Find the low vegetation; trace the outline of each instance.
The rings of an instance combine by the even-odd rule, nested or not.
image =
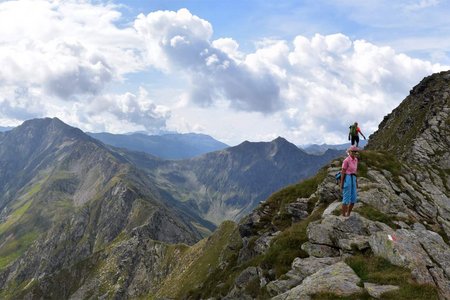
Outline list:
[[[435,287],[419,284],[414,282],[409,269],[393,265],[388,261],[380,257],[374,256],[370,254],[365,255],[362,254],[348,257],[345,261],[355,272],[363,282],[368,282],[383,285],[395,285],[401,288],[398,290],[384,294],[381,299],[404,300],[438,299],[438,294]],[[355,295],[354,296],[346,299],[366,299]]]

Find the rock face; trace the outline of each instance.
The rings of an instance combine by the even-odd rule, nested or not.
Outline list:
[[[410,94],[392,113],[385,117],[379,126],[379,130],[372,135],[366,149],[393,151],[397,156],[409,161],[423,163],[427,163],[431,162],[439,166],[443,169],[450,169],[450,155],[448,150],[450,147],[449,123],[450,115],[450,72],[446,71],[426,77],[416,86],[411,90]]]

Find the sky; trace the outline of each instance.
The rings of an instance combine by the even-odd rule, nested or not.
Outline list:
[[[281,136],[298,145],[313,144],[339,144],[347,142],[348,126],[356,120],[366,137],[376,131],[384,116],[391,112],[424,77],[450,68],[450,1],[430,0],[275,0],[189,0],[97,1],[79,0],[61,1],[21,0],[17,1],[0,1],[0,126],[16,126],[31,118],[57,117],[68,124],[89,132],[129,133],[138,131],[152,134],[193,132],[207,134],[229,145],[236,145],[244,141],[269,141]]]

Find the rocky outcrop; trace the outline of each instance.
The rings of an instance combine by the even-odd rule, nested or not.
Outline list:
[[[393,152],[399,157],[407,161],[419,163],[432,163],[444,169],[450,169],[450,154],[448,150],[450,147],[450,134],[449,130],[450,108],[450,70],[432,75],[423,79],[419,84],[412,89],[409,96],[380,123],[378,131],[371,135],[366,149],[379,150],[383,150]]]
[[[274,300],[310,299],[310,295],[322,293],[331,293],[340,296],[346,296],[363,292],[362,288],[358,286],[360,279],[350,267],[343,262],[339,262],[337,263],[322,269],[304,279],[301,284],[292,289],[287,292],[272,298]]]

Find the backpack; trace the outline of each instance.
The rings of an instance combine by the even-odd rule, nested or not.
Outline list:
[[[357,126],[353,125],[352,125],[350,126],[349,127],[349,135],[352,136],[357,136]]]
[[[337,183],[339,186],[341,177],[341,171],[339,171],[339,172],[335,174],[336,185]]]

